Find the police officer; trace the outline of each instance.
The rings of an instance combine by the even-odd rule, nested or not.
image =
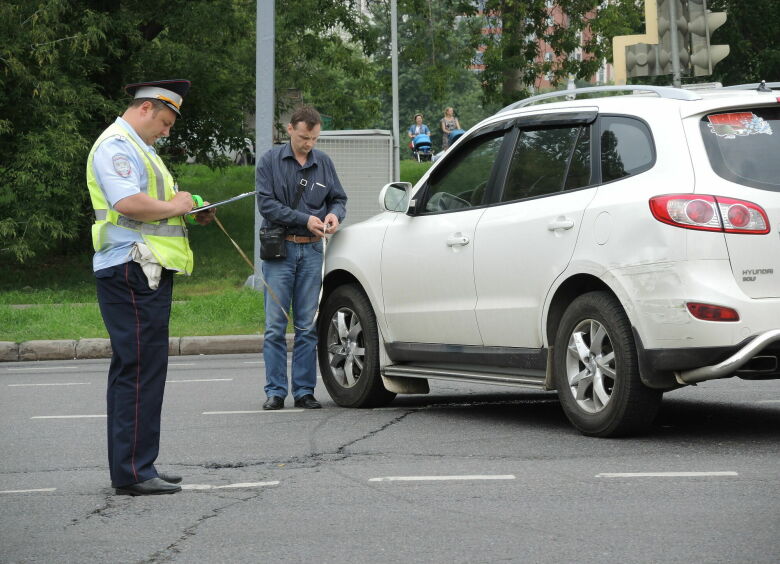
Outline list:
[[[186,79],[129,84],[125,90],[135,98],[124,113],[100,135],[90,151],[86,170],[87,182],[95,216],[92,232],[94,251],[93,265],[101,314],[110,337],[113,352],[108,376],[107,406],[108,457],[112,485],[118,495],[153,495],[179,492],[181,477],[158,472],[154,465],[159,449],[161,410],[168,363],[168,326],[172,296],[173,274],[190,274],[193,267],[193,256],[188,242],[184,216],[194,208],[191,193],[179,191],[171,175],[154,149],[157,139],[168,136],[180,112],[183,99],[191,85]],[[199,224],[207,224],[215,217],[213,209],[193,215]]]

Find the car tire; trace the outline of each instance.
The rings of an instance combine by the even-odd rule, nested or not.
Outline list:
[[[379,344],[376,318],[369,299],[357,285],[345,285],[337,288],[327,298],[319,316],[318,333],[319,343],[318,350],[319,364],[324,384],[333,400],[342,407],[375,407],[385,405],[394,399],[396,394],[388,391],[384,387],[379,369]]]
[[[663,392],[646,387],[640,380],[636,349],[629,320],[617,299],[607,292],[590,292],[575,299],[565,311],[557,330],[553,360],[554,380],[562,406],[567,417],[578,430],[587,436],[612,437],[643,433],[650,427],[658,411]]]

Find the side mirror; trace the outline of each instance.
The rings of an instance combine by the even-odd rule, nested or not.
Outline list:
[[[413,185],[408,182],[394,182],[386,185],[382,188],[379,194],[378,201],[379,205],[382,210],[396,212],[403,212],[407,210],[409,199],[409,194]]]

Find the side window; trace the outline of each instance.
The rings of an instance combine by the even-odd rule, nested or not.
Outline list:
[[[593,184],[592,177],[591,154],[591,144],[590,140],[591,130],[590,126],[586,126],[581,128],[570,162],[567,176],[564,188],[566,190],[584,187]]]
[[[651,168],[654,161],[654,149],[651,135],[646,125],[637,119],[615,116],[606,116],[601,118],[601,134],[600,138],[601,148],[601,160],[602,182],[607,182],[640,173]]]
[[[443,174],[438,175],[429,182],[427,189],[427,201],[424,207],[424,212],[436,212],[449,211],[468,208],[481,205],[484,200],[485,191],[491,175],[492,169],[503,140],[503,133],[498,136],[491,136],[482,138],[455,154],[453,159],[441,165],[448,165]]]
[[[563,189],[569,161],[572,156],[581,129],[586,129],[579,126],[571,127],[561,127],[521,131],[513,153],[511,163],[502,198],[505,202],[553,193]],[[576,165],[577,173],[581,176],[586,175],[580,168],[587,164],[589,178],[589,155],[581,152],[576,156],[580,162]],[[572,179],[576,185],[580,181]]]

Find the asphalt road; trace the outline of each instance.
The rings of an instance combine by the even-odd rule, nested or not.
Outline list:
[[[182,473],[186,490],[176,495],[139,498],[112,495],[105,458],[105,377],[108,360],[0,363],[0,562],[166,562],[469,563],[482,562],[567,563],[780,563],[780,381],[748,382],[735,379],[706,383],[667,394],[653,433],[640,438],[609,440],[582,437],[568,424],[553,393],[433,381],[431,395],[398,397],[388,408],[365,410],[338,409],[320,384],[316,394],[325,408],[311,411],[293,409],[291,397],[281,412],[262,412],[263,367],[260,355],[172,357],[164,409],[160,469]]]

